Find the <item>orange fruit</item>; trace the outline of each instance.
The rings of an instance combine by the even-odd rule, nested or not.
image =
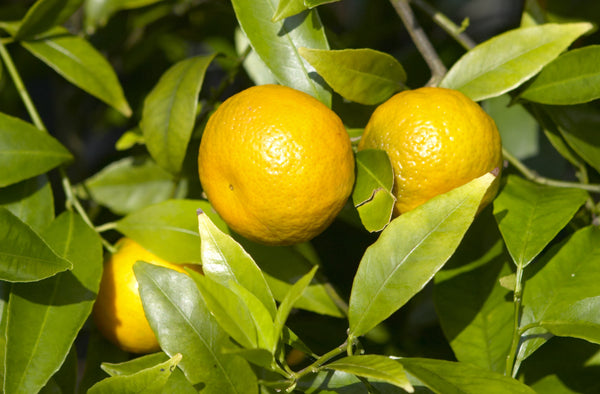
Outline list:
[[[118,250],[108,258],[105,263],[99,290],[93,311],[93,319],[100,332],[109,340],[124,350],[135,353],[146,353],[159,351],[159,343],[146,318],[138,289],[138,284],[133,269],[133,264],[138,260],[183,272],[183,266],[170,263],[153,254],[131,239],[123,238],[117,244]]]
[[[493,119],[477,104],[459,91],[443,88],[426,87],[400,92],[379,106],[372,115],[359,142],[358,149],[378,149],[386,151],[391,161],[394,174],[393,193],[397,199],[394,209],[395,216],[411,210],[440,194],[447,192],[476,178],[496,169],[498,176],[484,197],[480,209],[492,200],[497,192],[499,183],[499,175],[503,164],[501,139]]]
[[[350,139],[340,118],[326,106],[312,96],[288,87],[276,85],[263,85],[249,88],[234,95],[221,104],[210,118],[203,133],[198,156],[199,177],[204,191],[215,210],[234,231],[251,240],[270,245],[288,245],[310,240],[324,230],[333,220],[348,199],[354,183],[354,160]]]

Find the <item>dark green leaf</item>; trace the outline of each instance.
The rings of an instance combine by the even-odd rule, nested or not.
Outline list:
[[[475,101],[497,96],[517,87],[538,73],[544,66],[552,61],[576,39],[587,32],[592,28],[591,23],[547,24],[537,26],[520,28],[503,33],[488,40],[469,51],[452,66],[439,86],[459,90]]]
[[[480,204],[482,198],[495,177],[489,173],[447,193],[432,199],[421,206],[394,219],[381,234],[378,240],[368,248],[362,259],[353,283],[349,307],[350,336],[359,336],[366,333],[397,310],[426,285],[454,252],[471,223]]]
[[[47,133],[36,128],[32,125],[19,119],[0,113],[0,167],[3,171],[0,175],[0,187],[9,185],[43,173],[71,159],[71,155],[63,145]]]
[[[401,64],[392,55],[370,49],[354,49],[330,50],[299,48],[299,52],[316,70],[323,79],[339,94],[348,100],[367,105],[378,104],[386,100],[396,92],[405,89],[406,74]]]
[[[150,325],[156,334],[163,351],[169,355],[180,353],[184,356],[179,365],[190,382],[203,388],[206,393],[258,393],[256,377],[245,360],[237,356],[222,353],[222,348],[230,343],[228,335],[220,327],[205,305],[193,280],[184,274],[165,268],[139,262],[134,265],[134,271],[140,287],[140,293]]]
[[[90,34],[94,33],[97,27],[105,25],[110,17],[117,11],[125,9],[131,9],[143,7],[152,4],[165,0],[94,0],[92,1],[85,1],[84,6],[85,14],[84,22],[86,31]]]
[[[160,166],[172,173],[176,174],[180,172],[188,144],[194,125],[196,116],[198,97],[204,79],[205,71],[216,55],[192,57],[179,62],[174,65],[165,72],[144,102],[142,117],[140,124],[148,151]]]
[[[229,235],[221,231],[211,220],[204,211],[200,210],[198,214],[199,232],[201,240],[202,266],[204,274],[209,278],[222,285],[231,289],[230,283],[234,282],[247,289],[259,299],[269,312],[271,317],[275,317],[276,309],[275,301],[260,269],[249,254]]]
[[[521,94],[522,98],[540,103],[556,105],[564,105],[584,103],[600,98],[600,46],[594,45],[573,50],[565,53],[546,66],[530,86]]]
[[[581,189],[553,187],[531,183],[517,176],[510,175],[506,184],[494,202],[494,214],[508,250],[517,266],[525,267],[536,257],[571,219],[588,197],[587,193]]]
[[[435,392],[447,394],[479,394],[483,393],[490,394],[535,394],[533,390],[521,382],[494,372],[489,371],[465,363],[461,363],[439,360],[420,358],[403,358],[398,360],[410,374],[416,377],[429,388]]]
[[[94,201],[109,208],[116,214],[127,214],[146,206],[164,201],[170,198],[178,192],[179,186],[172,175],[164,170],[148,157],[142,156],[138,157],[129,157],[113,162],[96,174],[85,181],[86,190]]]
[[[303,47],[319,49],[329,49],[324,30],[315,10],[311,11],[306,11],[282,21],[273,22],[272,17],[276,11],[278,2],[274,0],[232,0],[233,7],[242,30],[248,38],[253,48],[280,83],[312,95],[330,107],[331,103],[331,93],[316,80],[313,75],[314,69],[299,55],[298,48]]]
[[[73,262],[73,269],[34,283],[20,283],[13,286],[8,308],[9,318],[7,330],[6,368],[5,392],[35,392],[45,385],[49,378],[58,370],[65,359],[77,335],[90,313],[99,285],[102,269],[102,247],[98,235],[78,215],[66,210],[44,232],[44,237],[60,255]]]
[[[408,379],[402,365],[397,361],[386,356],[376,355],[360,355],[358,356],[349,356],[335,361],[324,366],[326,368],[351,373],[355,375],[390,383],[402,388],[408,392],[414,392],[414,389]]]
[[[19,29],[15,35],[15,39],[20,40],[26,39],[43,32],[54,26],[60,25],[66,21],[82,4],[84,0],[39,0],[29,8],[28,12],[22,20]]]
[[[90,388],[89,394],[104,393],[108,394],[119,393],[127,394],[144,393],[161,393],[164,386],[175,368],[182,358],[182,354],[175,354],[172,358],[165,362],[130,375],[119,375],[108,378],[99,382]]]
[[[40,176],[23,181],[0,190],[0,205],[10,211],[21,220],[29,225],[36,231],[40,231],[49,225],[54,218],[54,200],[51,186],[45,174]]]
[[[38,235],[27,225],[5,208],[0,207],[0,276],[2,280],[13,282],[31,282],[50,277],[62,271],[73,269],[72,263],[61,257]]]
[[[198,229],[197,209],[201,209],[209,215],[213,221],[223,228],[227,227],[214,211],[207,201],[199,200],[169,200],[140,209],[119,220],[116,224],[117,230],[140,244],[146,249],[168,261],[176,263],[201,263],[200,240]]]

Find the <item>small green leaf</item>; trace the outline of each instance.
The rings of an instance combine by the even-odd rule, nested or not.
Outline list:
[[[4,188],[0,190],[0,205],[10,211],[21,220],[31,226],[34,230],[39,232],[50,224],[54,218],[54,199],[51,186],[45,174],[40,176],[28,179]]]
[[[299,48],[299,52],[316,70],[331,87],[335,91],[343,97],[351,101],[367,105],[378,104],[386,100],[395,93],[406,88],[406,73],[400,63],[392,56],[386,53],[368,49],[323,50],[319,49]]]
[[[391,193],[383,189],[375,189],[370,200],[357,207],[360,219],[366,230],[370,232],[382,231],[391,219],[396,199]]]
[[[0,187],[4,187],[46,172],[73,158],[67,149],[54,138],[47,133],[22,120],[0,113],[0,167],[2,171],[0,175]]]
[[[249,254],[229,235],[221,231],[201,209],[198,213],[199,232],[201,240],[202,265],[204,274],[209,278],[228,288],[230,282],[236,283],[247,289],[259,299],[267,309],[273,318],[276,312],[276,307],[274,299],[265,279],[260,269]]]
[[[298,48],[303,47],[322,49],[329,49],[324,29],[317,15],[316,10],[306,11],[282,21],[273,22],[272,18],[277,8],[278,0],[233,0],[232,4],[238,21],[242,30],[248,38],[253,48],[273,74],[279,83],[307,93],[318,99],[330,108],[331,104],[331,93],[316,80],[312,76],[314,69],[299,55]]]
[[[439,86],[459,90],[475,101],[497,96],[516,88],[539,72],[544,66],[552,61],[576,39],[587,32],[593,27],[590,23],[550,24],[515,29],[496,36],[473,48],[457,61],[445,76]]]
[[[272,18],[272,22],[278,22],[286,18],[297,14],[307,9],[308,8],[304,0],[280,0],[277,6],[275,13]]]
[[[394,219],[381,234],[378,240],[368,248],[362,259],[355,277],[350,298],[349,310],[350,336],[357,337],[366,333],[397,310],[426,285],[454,252],[471,223],[480,204],[482,198],[495,177],[489,173],[458,188],[430,200],[421,206]]]
[[[441,360],[418,358],[403,358],[398,360],[404,367],[406,371],[420,380],[426,386],[435,392],[441,393],[472,394],[490,393],[531,394],[535,394],[534,390],[522,383],[512,378],[465,363],[454,362]]]
[[[177,192],[181,184],[177,183],[173,175],[164,170],[148,157],[141,156],[139,157],[127,157],[112,163],[85,181],[86,190],[94,201],[107,207],[117,214],[124,215],[147,206],[167,200]]]
[[[410,393],[414,392],[414,389],[409,381],[405,371],[401,363],[386,356],[376,355],[359,355],[357,356],[349,356],[325,365],[324,368],[346,372],[359,376],[373,379],[390,383],[402,388],[406,391]]]
[[[134,266],[134,271],[140,287],[140,293],[148,320],[157,337],[163,351],[171,356],[180,353],[184,356],[179,364],[190,383],[202,386],[207,393],[245,393],[254,394],[258,393],[256,377],[247,362],[238,356],[223,353],[221,349],[231,343],[228,335],[218,324],[204,303],[194,281],[186,275],[166,268],[138,262]]]
[[[125,394],[146,393],[161,393],[170,376],[182,359],[182,354],[176,354],[167,361],[130,375],[118,375],[103,380],[92,386],[88,392],[91,394],[111,394],[116,392]]]
[[[18,30],[15,36],[16,41],[26,39],[43,32],[55,26],[62,24],[80,7],[84,0],[39,0],[29,8],[27,13],[21,22]]]
[[[525,267],[536,257],[571,219],[588,197],[587,193],[581,189],[553,187],[535,184],[519,177],[510,175],[505,186],[494,201],[494,214],[509,252],[517,266]]]
[[[600,98],[600,46],[594,45],[572,50],[565,53],[546,66],[532,83],[520,96],[528,100],[545,104],[558,105],[568,105],[584,103]]]
[[[141,145],[145,144],[144,138],[140,130],[137,126],[136,128],[124,132],[115,144],[115,150],[122,151],[127,150],[131,148],[137,144],[141,144]]]
[[[172,173],[176,174],[180,172],[189,140],[191,136],[195,122],[198,98],[207,68],[216,55],[192,57],[176,63],[165,72],[144,102],[142,117],[140,125],[148,151],[160,166]]]
[[[0,207],[0,279],[11,282],[31,282],[50,277],[59,272],[72,269],[73,265],[67,260],[61,257],[37,234],[27,225],[5,208]]]
[[[158,352],[138,357],[134,359],[119,363],[113,363],[105,362],[101,364],[101,369],[111,376],[126,375],[130,375],[145,369],[150,368],[160,363],[166,362],[170,358],[164,352]]]

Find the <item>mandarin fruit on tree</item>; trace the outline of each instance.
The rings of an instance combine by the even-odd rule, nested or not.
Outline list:
[[[251,240],[270,245],[287,245],[307,241],[319,234],[330,224],[348,199],[354,183],[354,160],[350,139],[340,118],[326,106],[312,96],[285,86],[263,85],[249,88],[234,95],[221,104],[210,118],[203,133],[198,155],[199,177],[209,201],[224,220],[234,231]]]
[[[99,330],[105,337],[125,351],[136,353],[147,353],[159,350],[159,343],[146,318],[138,289],[138,284],[133,269],[133,264],[139,260],[156,265],[184,272],[183,266],[170,263],[153,254],[131,239],[123,238],[117,244],[118,250],[108,258],[105,263],[98,294],[93,311],[94,321]]]
[[[482,200],[481,209],[492,200],[497,192],[499,184],[499,175],[503,164],[501,139],[493,119],[477,104],[459,91],[443,88],[425,87],[417,89],[400,92],[379,106],[372,115],[359,142],[358,149],[378,149],[386,151],[391,161],[394,174],[393,193],[397,199],[394,208],[395,216],[411,210],[440,194],[445,193],[493,170],[498,176]]]

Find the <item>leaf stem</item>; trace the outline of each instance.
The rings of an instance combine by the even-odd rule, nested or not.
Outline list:
[[[111,230],[116,229],[117,226],[115,222],[108,222],[101,225],[96,226],[95,228],[96,232],[100,233]]]
[[[456,40],[464,49],[468,50],[475,47],[476,43],[468,35],[464,33],[462,28],[458,26],[442,13],[437,10],[424,0],[409,0],[415,5],[428,14],[434,22]]]
[[[515,287],[513,295],[514,310],[513,331],[513,335],[510,349],[506,361],[505,376],[514,376],[515,371],[513,371],[514,365],[520,342],[522,332],[520,328],[519,328],[521,316],[522,290],[522,280],[524,269],[523,265],[517,265]]]
[[[347,350],[347,346],[350,344],[346,340],[343,344],[333,349],[321,356],[314,362],[310,365],[292,375],[294,382],[294,384],[300,379],[307,374],[316,372],[321,366],[331,359],[343,353]]]
[[[37,128],[46,132],[47,130],[40,117],[32,101],[16,68],[9,53],[4,45],[2,41],[0,41],[0,56],[23,102],[32,121]]]
[[[447,70],[422,28],[416,19],[409,4],[409,0],[390,0],[392,5],[400,17],[415,45],[423,57],[431,71],[431,78],[427,84],[429,86],[437,86],[445,74]]]

